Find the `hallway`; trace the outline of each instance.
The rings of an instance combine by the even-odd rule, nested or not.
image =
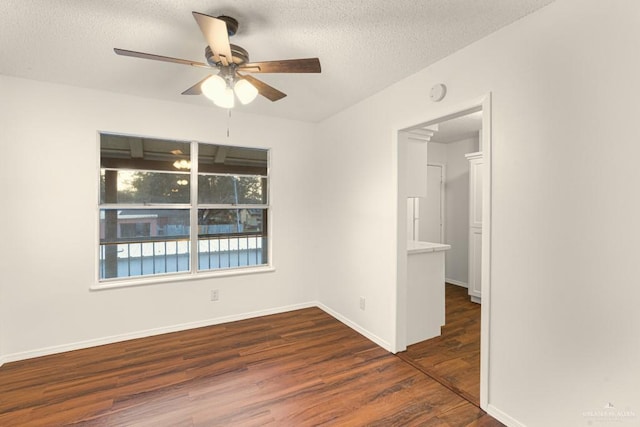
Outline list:
[[[466,288],[446,283],[445,287],[446,297],[446,323],[442,330],[441,336],[409,346],[406,351],[398,354],[398,356],[470,402],[479,407],[480,395],[479,387],[480,375],[480,305],[470,301]]]

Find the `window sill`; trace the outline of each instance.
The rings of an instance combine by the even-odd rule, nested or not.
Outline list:
[[[90,288],[91,291],[100,291],[110,289],[154,285],[175,282],[183,282],[196,280],[211,279],[226,277],[275,272],[275,267],[271,266],[262,266],[251,268],[238,268],[212,272],[188,273],[179,273],[141,278],[137,278],[115,279],[94,284]]]

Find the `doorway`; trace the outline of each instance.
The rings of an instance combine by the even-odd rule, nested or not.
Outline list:
[[[398,164],[398,220],[396,322],[396,333],[395,352],[406,351],[407,307],[407,251],[406,230],[407,206],[406,199],[408,193],[403,161],[407,157],[403,144],[407,138],[424,138],[425,134],[446,121],[479,112],[481,117],[482,129],[479,135],[481,149],[484,160],[481,183],[483,196],[482,207],[483,229],[481,241],[482,254],[481,269],[482,305],[476,307],[480,314],[479,378],[476,378],[479,390],[479,404],[482,409],[487,410],[489,390],[488,384],[489,358],[490,281],[491,241],[490,219],[491,197],[491,118],[490,94],[440,114],[429,120],[418,121],[397,130]],[[447,229],[442,230],[443,237],[447,235]],[[430,210],[438,210],[438,207],[430,206]],[[437,239],[437,235],[428,239]],[[436,164],[429,160],[432,165]]]

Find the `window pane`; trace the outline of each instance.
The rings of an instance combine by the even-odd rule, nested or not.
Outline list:
[[[190,187],[189,173],[191,165],[190,152],[190,143],[186,142],[145,138],[123,135],[101,134],[100,141],[101,183],[100,203],[189,203]]]
[[[186,272],[190,270],[189,219],[189,209],[100,209],[100,239],[99,270],[101,279],[170,273],[175,272]]]
[[[201,144],[198,144],[198,169],[200,173],[222,174],[235,175],[257,175],[266,176],[268,163],[268,150],[262,149],[206,144]]]
[[[198,214],[198,270],[204,270],[221,269],[248,266],[263,265],[268,263],[268,248],[266,230],[267,209],[199,209]]]
[[[266,185],[266,178],[258,176],[240,176],[218,175],[199,175],[198,180],[198,202],[202,204],[267,204],[265,189]]]
[[[190,143],[186,142],[145,138],[124,135],[100,134],[101,169],[121,169],[155,171],[190,171]]]
[[[102,169],[101,172],[100,203],[136,204],[163,203],[190,203],[190,173],[171,173]]]

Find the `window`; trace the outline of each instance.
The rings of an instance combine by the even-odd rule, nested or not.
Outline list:
[[[268,150],[207,144],[193,142],[171,141],[110,134],[100,134],[100,190],[99,213],[100,228],[99,257],[99,281],[172,274],[197,275],[209,272],[269,265],[267,229],[269,218],[268,191]]]

